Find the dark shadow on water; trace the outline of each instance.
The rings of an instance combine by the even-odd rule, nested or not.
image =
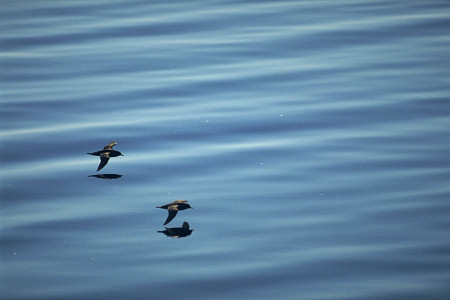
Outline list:
[[[176,238],[181,238],[189,236],[192,233],[193,229],[190,229],[189,223],[188,222],[184,222],[182,226],[183,227],[179,227],[167,228],[163,231],[159,231],[157,232],[165,234],[167,237]]]
[[[104,179],[109,179],[107,180],[113,179],[117,179],[122,177],[124,175],[116,174],[93,174],[95,175],[90,175],[87,177],[94,177]]]

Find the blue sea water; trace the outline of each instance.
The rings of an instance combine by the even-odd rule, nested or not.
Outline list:
[[[0,5],[0,132],[1,170],[0,299],[446,299],[450,293],[449,179],[450,11],[449,1],[194,1],[3,1]],[[189,236],[173,239],[162,233],[167,212],[156,207],[179,199],[187,199],[194,209],[181,211],[166,227],[180,227],[186,221],[193,230]],[[124,156],[114,158],[98,173],[99,158],[85,153],[100,150],[113,139]]]

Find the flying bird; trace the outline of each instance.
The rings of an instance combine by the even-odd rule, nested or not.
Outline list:
[[[120,152],[112,149],[112,147],[118,144],[114,141],[111,142],[111,143],[105,146],[104,146],[103,150],[101,150],[91,153],[86,153],[88,154],[101,157],[100,158],[100,163],[98,167],[97,171],[101,170],[108,162],[111,156],[112,157],[122,156],[124,155]]]
[[[175,216],[177,215],[178,211],[183,210],[190,208],[193,208],[188,204],[186,203],[189,201],[185,200],[177,200],[162,206],[160,206],[156,208],[167,209],[168,211],[168,216],[164,224],[162,225],[165,225],[172,221]]]

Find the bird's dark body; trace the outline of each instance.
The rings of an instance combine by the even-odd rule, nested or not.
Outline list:
[[[184,203],[179,203],[177,204],[167,204],[156,208],[168,209],[171,206],[176,206],[177,208],[177,210],[184,210],[192,207],[188,204]]]
[[[108,152],[110,157],[124,156],[123,155],[121,152],[114,150],[101,150],[91,153],[86,153],[88,154],[96,156],[100,156],[101,154],[106,153]]]

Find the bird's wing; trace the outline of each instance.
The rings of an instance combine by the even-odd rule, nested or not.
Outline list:
[[[177,215],[178,211],[178,209],[176,207],[172,206],[171,205],[168,209],[168,216],[164,224],[162,225],[165,225],[172,221],[175,216]]]
[[[97,171],[101,170],[108,162],[110,157],[109,154],[109,152],[105,152],[100,155],[100,160],[101,160],[99,165]]]
[[[157,208],[161,208],[166,209],[171,206],[176,205],[181,203],[185,203],[188,201],[186,200],[177,200],[175,201],[174,201],[170,203],[166,204],[162,206],[157,207]]]
[[[178,200],[174,201],[170,204],[174,205],[175,204],[186,203],[189,201],[185,200]]]
[[[103,149],[106,150],[112,150],[112,147],[118,144],[114,141],[112,141],[112,142],[105,146],[104,147]]]

